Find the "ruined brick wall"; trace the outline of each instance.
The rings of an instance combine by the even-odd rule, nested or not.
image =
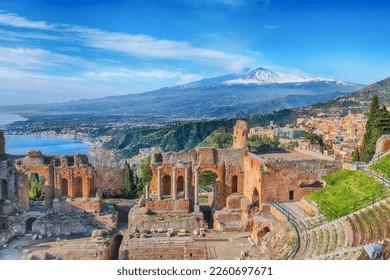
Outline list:
[[[136,229],[140,230],[145,230],[149,231],[153,229],[157,230],[159,228],[165,231],[170,228],[178,230],[182,229],[191,230],[198,228],[204,228],[206,224],[205,224],[202,213],[186,213],[182,211],[178,212],[169,211],[164,213],[158,213],[157,215],[148,211],[144,208],[136,208],[131,209],[128,216],[128,230],[133,231]]]
[[[2,183],[6,185],[7,189],[6,195],[8,200],[13,201],[15,198],[15,189],[16,191],[15,184],[15,173],[12,165],[12,161],[10,160],[2,160],[4,161],[0,161],[0,184]],[[7,198],[1,196],[2,194],[0,191],[0,199],[5,199]]]
[[[341,168],[342,164],[336,161],[331,162],[322,160],[300,160],[288,161],[281,159],[273,159],[265,162],[266,170],[263,176],[261,199],[262,203],[268,203],[273,199],[279,202],[298,201],[304,196],[313,192],[319,189],[321,177],[329,174]],[[293,198],[290,200],[290,191],[293,192]]]
[[[241,149],[246,147],[246,136],[248,131],[248,127],[246,122],[241,120],[239,120],[234,127],[233,138],[233,149]]]
[[[101,211],[102,207],[102,199],[98,197],[95,198],[85,198],[73,199],[69,198],[65,200],[57,198],[53,200],[53,207],[54,213],[75,212],[81,212],[79,211],[93,213],[98,213]]]
[[[244,192],[244,196],[252,203],[258,202],[260,211],[262,208],[261,197],[263,190],[262,191],[263,182],[263,171],[262,173],[263,168],[262,163],[257,159],[251,156],[250,153],[246,152],[244,158],[244,185],[245,187]],[[256,192],[258,193],[257,200],[255,196]]]
[[[151,164],[152,174],[153,172],[150,189],[150,201],[147,201],[147,208],[155,210],[167,210],[171,207],[174,207],[169,210],[185,210],[192,209],[194,203],[195,193],[195,173],[197,167],[199,173],[203,171],[211,171],[216,174],[218,184],[216,198],[217,209],[225,206],[227,196],[234,192],[237,193],[243,193],[244,189],[244,181],[243,158],[244,150],[204,148],[199,148],[188,152],[170,153],[160,153],[154,154]],[[173,182],[175,179],[177,191],[179,187],[179,183],[178,179],[185,180],[186,168],[188,171],[188,187],[189,209],[187,204],[183,202],[174,204],[166,202],[154,201],[158,193],[158,170],[161,169],[161,189],[162,201],[172,199],[173,195]],[[177,198],[183,200],[185,196],[184,192],[177,192]],[[185,182],[182,182],[182,189],[184,189]],[[168,187],[164,180],[170,182]]]
[[[29,209],[28,178],[28,174],[36,173],[42,176],[45,181],[45,199],[44,204],[46,209],[53,208],[53,198],[69,197],[72,198],[81,197],[86,199],[91,197],[95,197],[94,171],[92,166],[88,164],[88,160],[85,155],[63,156],[64,157],[50,156],[43,155],[38,151],[29,152],[27,156],[23,158],[15,159],[14,166],[15,173],[14,180],[19,188],[17,188],[17,206],[20,211],[26,211]],[[97,207],[100,203],[96,204],[92,206],[83,204],[88,207],[88,211],[100,211]]]
[[[125,236],[119,251],[119,259],[122,260],[206,260],[206,247],[196,246],[189,237],[179,237],[161,238],[157,239],[153,238],[143,239],[127,239]]]
[[[147,200],[146,203],[146,208],[155,210],[160,211],[179,211],[186,210],[190,209],[190,202],[191,201],[182,199],[183,200],[159,200],[161,201],[155,200]]]
[[[0,131],[0,161],[3,157],[4,159],[5,151],[5,139],[4,135],[2,131]]]

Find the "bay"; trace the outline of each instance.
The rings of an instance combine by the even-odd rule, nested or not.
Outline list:
[[[91,150],[91,146],[79,140],[75,139],[64,138],[46,137],[35,136],[13,135],[5,135],[6,145],[6,153],[12,155],[26,155],[28,151],[36,150],[40,150],[42,154],[65,155],[71,155],[79,153],[85,153]]]

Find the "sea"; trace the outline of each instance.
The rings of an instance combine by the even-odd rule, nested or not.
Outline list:
[[[37,136],[15,135],[5,135],[6,144],[5,146],[7,154],[14,155],[26,155],[29,151],[36,150],[40,150],[43,154],[64,155],[71,155],[79,153],[85,153],[91,150],[92,146],[77,139],[54,137]],[[10,114],[0,114],[0,125],[11,124],[16,121],[20,121],[25,120],[22,116]]]

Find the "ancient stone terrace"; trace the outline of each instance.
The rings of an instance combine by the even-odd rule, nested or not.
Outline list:
[[[301,219],[296,219],[299,225],[300,234],[302,238],[299,250],[295,256],[295,259],[358,259],[363,253],[363,245],[375,243],[382,244],[390,239],[390,198],[387,198],[359,211],[333,221],[327,222],[322,216],[309,217]]]

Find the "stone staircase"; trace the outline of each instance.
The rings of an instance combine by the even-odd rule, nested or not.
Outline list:
[[[298,221],[299,229],[301,233],[301,244],[300,248],[295,256],[295,259],[358,259],[363,251],[363,245],[374,243],[383,243],[385,239],[390,239],[390,197],[376,203],[368,207],[333,221],[328,222],[317,216],[305,218]]]

